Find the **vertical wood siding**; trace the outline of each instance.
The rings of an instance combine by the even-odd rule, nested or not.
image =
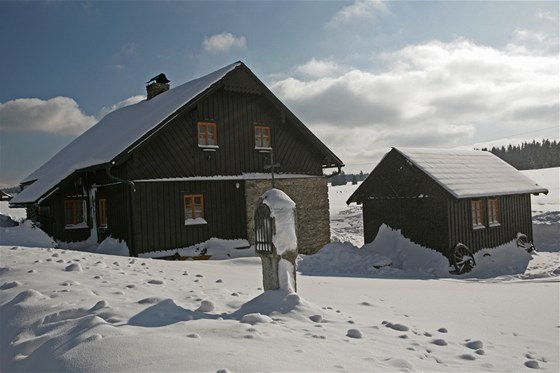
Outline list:
[[[531,213],[530,195],[499,196],[500,209],[499,214],[500,220],[500,224],[496,226],[488,226],[478,229],[473,229],[471,217],[471,199],[457,200],[449,200],[448,204],[449,220],[451,229],[449,237],[449,247],[452,248],[459,242],[463,243],[475,252],[483,248],[492,248],[506,243],[516,238],[518,232],[526,234],[531,243],[533,239]],[[485,214],[487,214],[487,199],[483,198],[485,205]]]
[[[226,239],[246,239],[245,198],[243,181],[225,180],[216,181],[170,182],[141,182],[136,184],[136,191],[134,195],[134,247],[137,253],[166,250],[194,245],[214,237]],[[185,225],[183,198],[185,194],[203,194],[204,200],[204,218],[208,224],[194,225]]]
[[[82,184],[77,182],[68,182],[61,185],[59,190],[51,196],[46,202],[40,205],[43,207],[47,207],[50,212],[49,216],[43,215],[38,216],[38,220],[46,233],[55,238],[55,240],[63,242],[80,242],[90,238],[90,231],[89,227],[76,229],[66,229],[65,224],[65,218],[64,201],[70,199],[86,200],[86,206],[87,223],[91,226],[90,206],[88,198],[84,194]]]
[[[120,183],[98,188],[97,195],[97,201],[101,198],[106,198],[107,218],[107,230],[101,231],[98,240],[101,241],[109,235],[113,238],[128,241],[129,231],[128,227],[130,222],[129,220],[128,201],[129,185]]]
[[[514,195],[498,197],[500,205],[500,225],[490,227],[487,223],[487,198],[483,196],[486,228],[472,229],[471,199],[457,200],[446,192],[430,178],[408,162],[399,153],[390,152],[362,185],[364,213],[364,239],[366,243],[374,240],[382,223],[394,229],[400,229],[404,236],[420,245],[434,249],[448,256],[457,243],[463,243],[475,252],[483,248],[497,247],[516,238],[518,232],[525,233],[531,242],[533,240],[530,195]]]
[[[447,246],[447,236],[448,228],[445,207],[445,200],[426,198],[404,198],[400,199],[371,199],[364,202],[364,237],[366,243],[371,242],[375,239],[379,228],[381,224],[385,224],[394,229],[400,229],[403,235],[419,245],[426,247],[445,253]]]
[[[181,114],[144,144],[133,151],[131,162],[126,163],[125,179],[144,179],[178,177],[226,175],[239,175],[243,173],[258,173],[267,172],[264,166],[270,162],[269,154],[255,149],[254,138],[254,125],[265,125],[271,128],[272,145],[274,149],[275,162],[280,163],[279,172],[313,175],[323,175],[322,166],[323,156],[308,139],[297,130],[294,124],[287,121],[283,122],[281,113],[264,95],[259,94],[227,91],[223,86],[190,110]],[[206,149],[199,147],[197,135],[197,121],[211,121],[217,124],[218,149]]]

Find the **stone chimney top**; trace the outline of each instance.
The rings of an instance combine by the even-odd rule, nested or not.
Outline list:
[[[146,83],[147,95],[147,99],[149,100],[154,97],[164,92],[169,90],[170,86],[169,84],[170,82],[165,75],[162,73],[152,78]]]

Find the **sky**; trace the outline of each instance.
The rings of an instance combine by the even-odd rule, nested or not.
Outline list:
[[[153,1],[52,1],[0,2],[0,31],[2,86],[0,93],[0,187],[14,186],[107,113],[145,98],[145,82],[164,71],[174,87],[241,59],[346,165],[346,172],[370,171],[391,147],[472,148],[544,139],[559,139],[559,5],[557,1],[370,1],[349,1]]]

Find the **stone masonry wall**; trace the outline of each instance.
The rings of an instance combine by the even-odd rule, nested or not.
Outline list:
[[[298,251],[303,254],[314,254],[325,245],[330,242],[330,226],[329,205],[327,183],[327,177],[308,177],[310,178],[287,179],[275,179],[275,187],[283,191],[296,203],[297,227]],[[248,226],[247,235],[251,244],[254,244],[254,230],[253,214],[257,203],[261,195],[267,190],[271,188],[271,180],[245,180],[246,209]]]

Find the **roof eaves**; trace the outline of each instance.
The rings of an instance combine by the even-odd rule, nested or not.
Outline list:
[[[186,102],[180,107],[171,113],[150,131],[145,134],[140,138],[116,156],[113,159],[111,163],[115,164],[119,164],[122,160],[127,158],[130,153],[140,146],[159,131],[164,128],[177,117],[194,106],[221,86],[224,79],[239,67],[243,67],[247,68],[240,60],[230,65],[234,66],[220,78],[213,82],[208,87]]]
[[[330,150],[307,126],[269,89],[247,66],[242,63],[240,64],[256,83],[261,86],[265,95],[278,107],[285,111],[286,113],[295,124],[298,129],[311,140],[311,141],[325,157],[332,159],[331,165],[327,165],[323,168],[338,167],[343,167],[344,165],[343,161]]]
[[[363,194],[366,192],[370,182],[367,180],[373,180],[374,175],[376,170],[381,164],[389,155],[392,151],[388,151],[382,158],[373,169],[368,176],[352,194],[347,200],[346,203],[348,205],[353,202],[355,202],[359,204],[363,202],[364,198]]]

